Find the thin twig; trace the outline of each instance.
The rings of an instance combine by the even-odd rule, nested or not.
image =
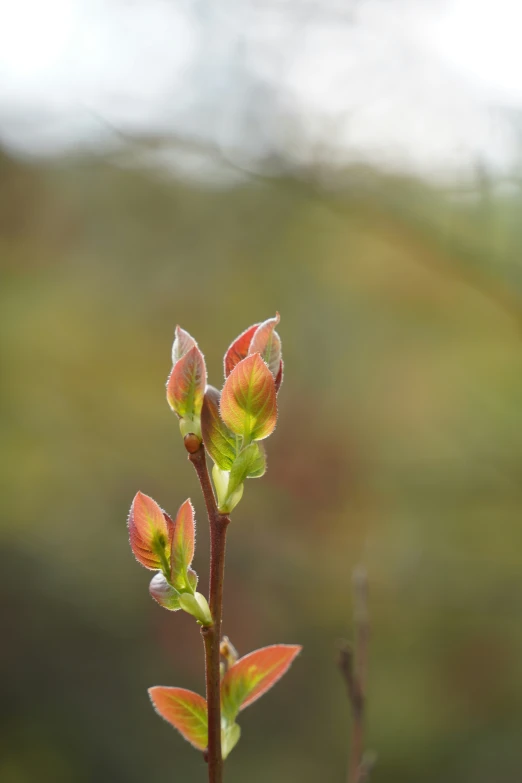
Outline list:
[[[206,506],[210,529],[210,570],[209,603],[214,625],[201,629],[205,650],[206,682],[206,694],[208,714],[208,748],[205,756],[208,763],[208,783],[223,783],[223,764],[221,746],[220,668],[220,651],[223,593],[226,538],[226,532],[230,520],[228,516],[219,513],[208,471],[203,443],[196,451],[189,454],[189,459],[194,466],[201,486]]]
[[[366,685],[370,628],[367,605],[367,579],[365,570],[361,567],[355,570],[353,576],[353,590],[355,633],[354,645],[345,642],[340,649],[339,660],[339,667],[345,682],[352,712],[351,744],[347,783],[364,783],[368,778],[370,766],[364,755],[364,725],[366,702]]]
[[[91,107],[85,107],[92,115],[126,145],[141,151],[162,150],[175,143],[183,150],[203,155],[245,177],[269,184],[286,182],[297,187],[299,192],[307,199],[319,203],[334,216],[344,219],[350,214],[350,208],[330,197],[313,178],[305,167],[300,170],[293,167],[293,171],[280,155],[278,161],[278,170],[271,174],[266,174],[267,160],[260,161],[264,171],[254,170],[237,162],[218,145],[196,136],[183,136],[179,134],[153,134],[137,136],[122,130],[104,116]],[[406,224],[399,214],[391,214],[387,204],[380,208],[363,203],[364,209],[363,213],[375,222],[375,217],[380,218],[380,229],[384,231],[388,240],[404,244],[403,228],[407,228],[409,233],[406,239],[415,251],[412,256],[415,261],[429,270],[454,282],[462,283],[474,289],[513,319],[518,327],[522,321],[522,300],[508,285],[475,266],[462,264],[455,265],[453,257],[444,248],[427,246],[425,231],[411,223]],[[468,260],[475,250],[460,243],[453,254],[460,260]],[[520,179],[516,177],[504,177],[505,182],[520,187]],[[238,149],[231,149],[232,155],[238,156]],[[454,187],[449,193],[455,193]]]

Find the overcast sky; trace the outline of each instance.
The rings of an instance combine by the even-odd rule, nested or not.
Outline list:
[[[431,173],[463,170],[479,158],[498,167],[507,166],[515,150],[506,111],[522,107],[522,48],[519,41],[522,18],[522,2],[511,0],[273,0],[0,0],[0,140],[13,150],[31,154],[46,154],[110,140],[112,126],[127,132],[139,130],[190,135],[245,149],[246,155],[287,145],[298,159],[324,154],[367,159],[386,165],[403,166]]]

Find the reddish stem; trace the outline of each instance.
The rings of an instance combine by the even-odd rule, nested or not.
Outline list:
[[[221,748],[220,666],[220,651],[226,536],[227,527],[230,521],[228,516],[219,513],[210,478],[206,461],[204,446],[202,445],[193,453],[189,454],[189,458],[195,468],[202,490],[206,506],[210,529],[210,570],[209,603],[214,625],[201,628],[205,650],[206,680],[206,694],[208,714],[208,747],[206,757],[208,764],[208,783],[223,783],[223,764]]]

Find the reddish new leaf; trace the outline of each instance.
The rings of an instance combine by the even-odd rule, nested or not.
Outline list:
[[[174,532],[174,525],[172,521],[152,498],[138,491],[132,503],[128,519],[128,525],[131,548],[137,560],[148,569],[159,570],[169,562],[171,544]]]
[[[158,714],[177,729],[186,740],[199,750],[205,750],[208,743],[208,726],[207,707],[205,699],[192,691],[180,688],[157,686],[149,689],[149,694],[154,707]]]
[[[269,436],[275,428],[277,416],[277,407],[275,385],[274,379],[267,366],[259,354],[255,353],[238,363],[225,382],[221,396],[220,405],[221,418],[232,432],[243,437],[247,443],[252,440],[261,440]]]
[[[273,645],[255,651],[238,660],[227,672],[222,680],[221,695],[223,713],[227,720],[233,721],[239,711],[250,705],[271,688],[286,672],[302,648],[298,645]]]
[[[260,324],[254,324],[246,330],[233,341],[226,353],[224,359],[224,363],[225,377],[228,377],[236,365],[243,359],[247,357],[252,338]]]
[[[181,588],[187,586],[187,572],[192,562],[194,556],[195,542],[195,529],[194,510],[189,498],[181,506],[176,517],[174,533],[171,546],[171,581],[177,587]]]
[[[181,418],[193,418],[200,415],[206,383],[206,368],[203,355],[195,343],[174,365],[167,383],[167,399],[170,406]]]
[[[277,379],[281,368],[281,340],[275,328],[281,318],[277,312],[275,317],[267,320],[259,325],[252,338],[248,353],[251,354],[258,352],[261,356],[268,366],[275,380]]]
[[[172,348],[172,361],[174,366],[192,347],[197,345],[195,339],[178,325],[175,330],[175,337]]]
[[[236,456],[236,437],[223,422],[220,416],[219,410],[220,392],[212,386],[208,386],[205,392],[201,416],[201,425],[203,441],[206,449],[212,459],[221,470],[230,470]]]

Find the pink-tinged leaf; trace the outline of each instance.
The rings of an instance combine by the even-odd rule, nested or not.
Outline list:
[[[167,383],[167,399],[170,406],[180,417],[194,418],[200,415],[206,383],[206,368],[203,354],[195,344],[186,354],[179,359],[173,367]]]
[[[206,749],[208,742],[208,722],[206,701],[203,697],[191,691],[180,688],[157,686],[149,689],[149,695],[157,713],[178,730],[183,737],[197,749],[202,751]]]
[[[171,544],[174,533],[174,524],[168,515],[166,515],[155,501],[145,494],[138,492],[132,503],[128,519],[128,525],[131,548],[137,560],[147,568],[154,570],[162,569],[169,563]]]
[[[276,380],[280,371],[282,358],[281,353],[281,340],[275,328],[281,318],[277,312],[275,317],[267,320],[259,325],[252,338],[248,353],[250,355],[256,352],[259,353],[268,366],[275,380]]]
[[[194,510],[190,500],[188,499],[181,506],[176,517],[174,533],[172,540],[171,551],[171,580],[174,585],[179,588],[188,587],[187,580],[187,572],[193,560],[195,547],[195,529]]]
[[[212,459],[221,470],[230,470],[236,456],[236,437],[229,429],[221,419],[219,411],[220,394],[218,390],[209,385],[205,392],[201,416],[201,425],[203,441],[206,449]]]
[[[223,714],[229,722],[234,720],[238,712],[250,705],[270,689],[286,672],[302,648],[298,645],[273,645],[255,651],[238,660],[226,673],[222,681],[221,690],[221,697]]]
[[[247,329],[232,342],[225,355],[224,360],[224,365],[225,377],[228,377],[236,365],[248,355],[250,344],[253,336],[258,328],[259,324],[255,324]]]
[[[197,345],[195,339],[178,325],[175,330],[175,337],[172,348],[172,362],[174,366],[180,358],[181,359],[192,347]]]
[[[277,417],[277,407],[275,385],[274,379],[267,366],[259,354],[256,353],[239,362],[225,382],[221,396],[220,405],[221,418],[232,432],[243,437],[247,443],[252,440],[261,440],[269,436],[275,428]]]

